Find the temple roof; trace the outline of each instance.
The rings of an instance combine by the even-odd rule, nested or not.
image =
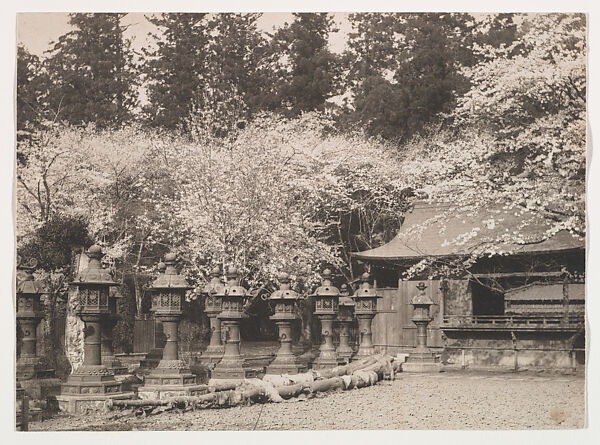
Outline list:
[[[514,209],[505,209],[502,205],[458,213],[453,212],[450,204],[438,203],[416,202],[412,210],[408,212],[398,234],[391,242],[373,249],[352,254],[355,258],[365,260],[397,260],[418,259],[428,256],[445,256],[469,254],[475,250],[490,252],[495,251],[517,253],[538,253],[571,250],[585,247],[585,240],[564,230],[558,232],[546,239],[545,234],[550,227],[549,222],[528,212]],[[520,238],[515,240],[515,234]]]

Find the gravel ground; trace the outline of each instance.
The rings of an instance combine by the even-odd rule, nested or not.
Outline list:
[[[585,414],[585,381],[583,376],[547,376],[512,374],[464,374],[453,372],[446,372],[435,375],[400,374],[394,382],[385,381],[371,387],[326,394],[318,394],[312,398],[297,398],[277,404],[264,404],[240,407],[182,412],[170,412],[142,417],[117,412],[81,417],[63,415],[43,422],[30,423],[30,431],[83,430],[284,430],[380,429],[570,429],[583,427]]]

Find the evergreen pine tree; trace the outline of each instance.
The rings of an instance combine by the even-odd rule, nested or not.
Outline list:
[[[16,115],[17,119],[17,138],[19,141],[25,138],[28,138],[30,134],[41,126],[50,113],[46,105],[48,80],[42,67],[42,64],[38,57],[28,52],[22,45],[17,46],[17,93],[16,97],[17,103]]]
[[[46,65],[51,81],[49,92],[49,107],[57,113],[59,119],[75,125],[94,123],[99,127],[117,126],[132,119],[132,111],[137,104],[136,75],[129,40],[122,36],[126,28],[121,22],[125,14],[119,13],[71,13],[69,22],[74,29],[60,37],[51,50]]]
[[[143,69],[149,103],[144,107],[143,112],[148,123],[153,126],[189,131],[192,117],[204,107],[204,95],[199,93],[206,88],[208,81],[207,61],[208,55],[209,31],[205,13],[165,13],[155,17],[151,16],[146,17],[150,22],[159,28],[161,35],[154,35],[157,47],[144,50]]]
[[[328,49],[328,38],[330,33],[335,31],[333,19],[329,13],[294,13],[295,21],[281,29],[274,35],[274,45],[280,50],[280,55],[287,58],[288,69],[281,72],[282,76],[278,88],[278,93],[281,103],[281,109],[286,114],[295,115],[308,111],[321,110],[325,108],[326,100],[338,93],[339,83],[339,58]]]

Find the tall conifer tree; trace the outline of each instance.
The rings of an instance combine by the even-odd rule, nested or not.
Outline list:
[[[274,44],[278,46],[281,55],[286,57],[288,68],[282,78],[278,87],[282,110],[287,114],[295,115],[305,111],[324,110],[326,100],[338,93],[339,68],[338,59],[328,48],[328,42],[329,34],[335,31],[333,19],[329,13],[294,13],[295,21],[281,29],[274,35]]]
[[[116,126],[128,121],[132,118],[132,111],[137,104],[136,76],[130,42],[123,34],[126,28],[121,22],[126,13],[78,13],[70,15],[69,23],[73,26],[73,30],[61,36],[50,51],[50,55],[46,62],[51,81],[49,96],[49,105],[58,115],[59,119],[75,125],[94,123],[99,127]]]
[[[208,76],[207,65],[209,35],[206,14],[188,13],[165,13],[158,16],[148,16],[147,19],[159,29],[160,34],[154,35],[157,47],[144,50],[144,72],[149,103],[144,108],[145,117],[150,125],[172,129],[189,130],[191,117],[204,107],[203,95],[198,93],[207,87]]]

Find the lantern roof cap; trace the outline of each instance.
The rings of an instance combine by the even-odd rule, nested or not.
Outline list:
[[[93,244],[87,251],[87,255],[89,258],[89,262],[88,267],[77,274],[72,284],[77,286],[89,284],[100,284],[112,286],[117,286],[118,284],[113,279],[110,272],[107,268],[102,267],[100,260],[102,256],[102,250],[100,246]]]
[[[295,300],[299,298],[299,294],[295,291],[291,289],[290,278],[288,274],[283,272],[278,276],[278,280],[280,283],[280,288],[272,293],[269,298],[271,300]]]
[[[180,275],[175,268],[176,254],[172,253],[167,253],[164,258],[164,263],[159,263],[159,270],[162,264],[165,264],[164,272],[159,274],[151,286],[152,289],[183,289],[187,290],[192,288],[187,281],[184,276]]]
[[[213,295],[221,295],[224,293],[224,289],[225,285],[221,282],[221,270],[218,265],[211,270],[210,274],[211,278],[202,289],[202,294]]]
[[[22,263],[20,255],[17,258],[17,273],[16,292],[19,294],[41,294],[46,291],[45,286],[39,281],[35,280],[32,273],[37,266],[38,262],[36,258],[32,258],[26,263]]]
[[[240,285],[240,281],[238,272],[236,268],[232,266],[227,272],[228,281],[224,288],[224,295],[229,296],[246,296],[248,293],[247,289]]]
[[[330,269],[326,268],[322,273],[322,281],[321,286],[319,286],[311,296],[339,296],[340,292],[338,288],[333,285],[331,281],[331,277],[332,273]]]
[[[376,289],[371,286],[370,279],[370,275],[366,272],[361,275],[361,283],[359,289],[354,293],[353,297],[354,299],[359,298],[383,298],[378,295]]]

